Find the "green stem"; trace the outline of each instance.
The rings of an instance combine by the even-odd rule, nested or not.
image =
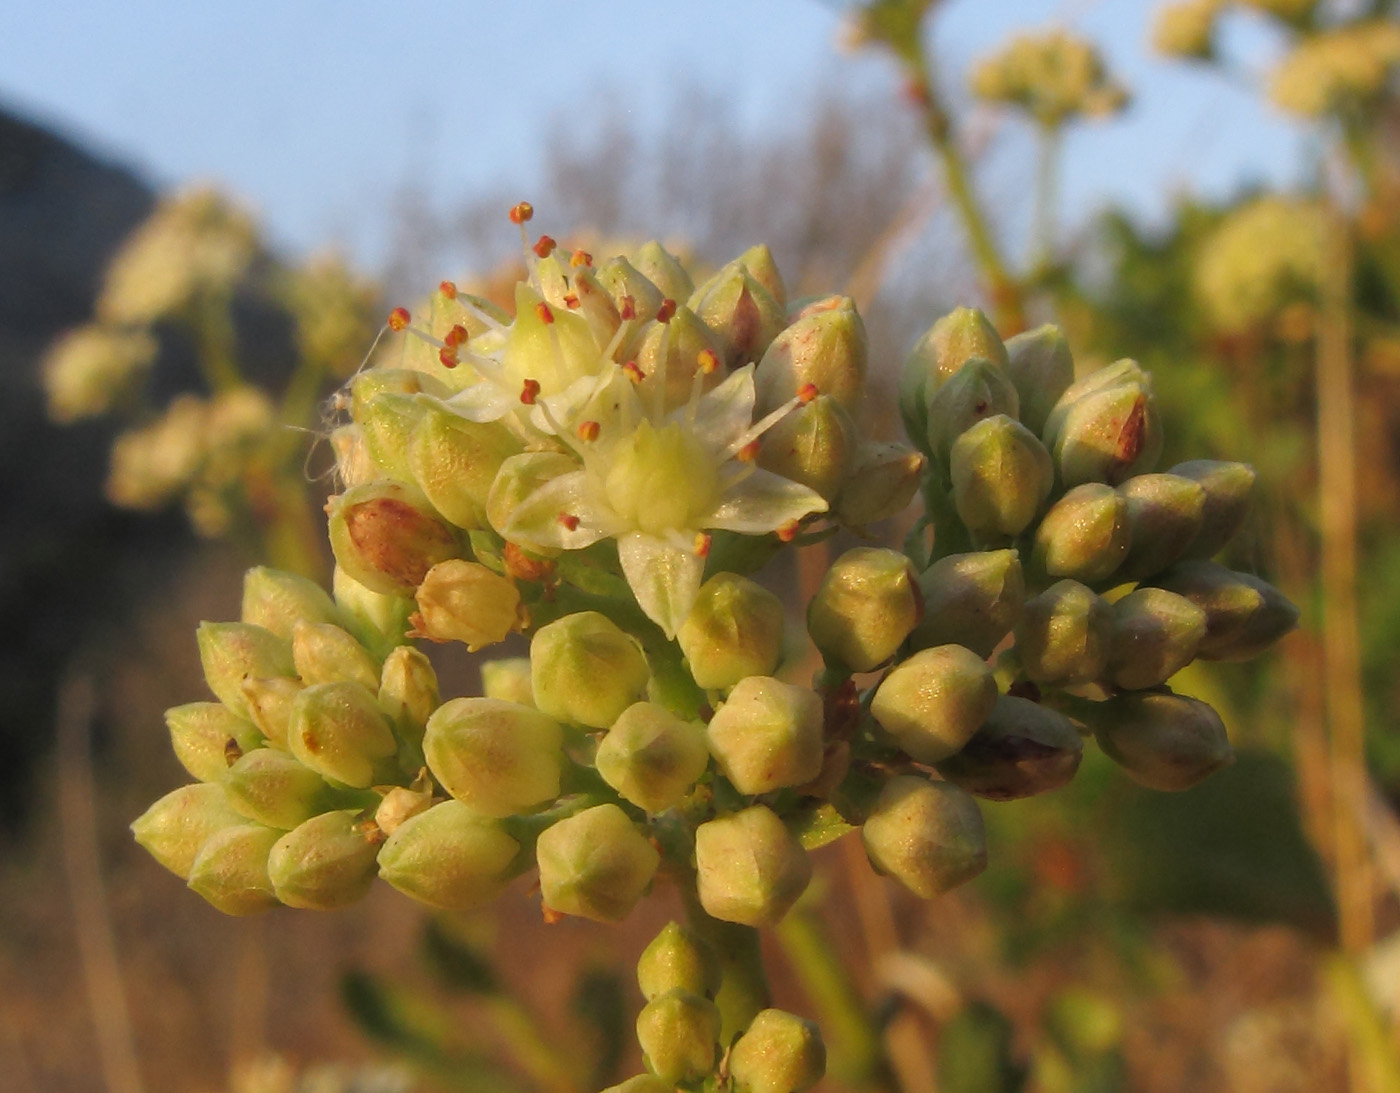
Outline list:
[[[1369,1089],[1374,1093],[1400,1093],[1400,1063],[1390,1031],[1367,990],[1360,973],[1354,963],[1342,954],[1332,958],[1325,967],[1329,994],[1344,1018],[1346,1032],[1352,1042],[1353,1058],[1365,1064],[1366,1075],[1351,1075],[1353,1084]]]
[[[747,1027],[758,1013],[770,1005],[771,995],[763,962],[759,934],[755,928],[713,919],[700,904],[692,875],[680,878],[679,886],[691,926],[709,941],[720,955],[723,975],[721,987],[715,1000],[722,1017],[721,1044],[728,1045]]]
[[[551,1093],[572,1093],[579,1085],[578,1076],[571,1067],[567,1056],[553,1045],[528,1009],[515,999],[504,995],[497,995],[486,999],[486,1007],[496,1031],[509,1049],[511,1056],[540,1088]]]
[[[1043,274],[1053,263],[1056,234],[1056,212],[1061,141],[1060,126],[1044,124],[1038,127],[1038,148],[1033,229],[1031,239],[1032,249],[1030,267],[1036,275]]]
[[[195,328],[198,362],[212,394],[240,387],[244,382],[236,357],[236,334],[231,313],[231,300],[227,292],[207,292],[199,295],[195,303]]]

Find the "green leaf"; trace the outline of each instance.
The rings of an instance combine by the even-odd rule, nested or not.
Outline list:
[[[788,820],[789,828],[807,850],[814,850],[827,845],[856,829],[855,825],[849,824],[829,801],[808,806],[800,810]]]
[[[940,1036],[938,1058],[938,1087],[941,1093],[1019,1093],[1025,1085],[1028,1070],[1013,1054],[1014,1028],[1005,1016],[989,1004],[974,1001],[963,1008],[944,1028]]]

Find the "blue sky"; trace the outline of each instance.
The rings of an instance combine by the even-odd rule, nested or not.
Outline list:
[[[487,184],[510,184],[526,196],[551,122],[585,112],[598,85],[620,89],[643,125],[660,124],[678,81],[720,92],[747,125],[800,124],[788,111],[815,80],[858,92],[892,86],[889,66],[876,56],[843,54],[837,45],[841,6],[810,0],[649,4],[611,0],[556,2],[249,0],[217,4],[170,0],[48,0],[11,6],[0,20],[0,102],[51,123],[163,186],[196,179],[220,181],[263,215],[278,243],[301,251],[336,242],[369,263],[382,251],[393,195],[409,178],[442,205]],[[1063,201],[1071,221],[1110,201],[1155,218],[1183,188],[1218,196],[1249,180],[1287,181],[1305,159],[1301,133],[1231,82],[1152,57],[1145,40],[1154,2],[1140,0],[946,0],[933,25],[947,82],[960,84],[967,65],[1018,27],[1066,23],[1096,38],[1138,98],[1121,121],[1082,129],[1068,148]],[[1273,46],[1259,25],[1231,25],[1230,50],[1257,67]]]

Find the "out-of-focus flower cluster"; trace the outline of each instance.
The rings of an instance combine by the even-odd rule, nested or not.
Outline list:
[[[970,80],[972,92],[985,101],[1020,107],[1042,126],[1056,127],[1080,117],[1108,117],[1121,111],[1128,102],[1127,90],[1108,74],[1101,55],[1092,42],[1064,31],[1052,30],[1043,33],[1014,36],[1002,50],[975,65]]]

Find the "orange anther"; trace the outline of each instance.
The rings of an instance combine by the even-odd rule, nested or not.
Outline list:
[[[577,428],[577,434],[580,439],[589,442],[596,440],[600,432],[601,427],[599,422],[592,420],[588,420],[580,423]]]
[[[456,284],[449,280],[443,280],[439,286],[439,292],[448,299],[455,299],[459,293]]]
[[[567,530],[571,532],[577,530],[580,520],[578,516],[564,512],[560,512],[557,517],[557,522]]]
[[[569,293],[563,297],[565,305],[570,309],[577,309],[580,305],[579,296],[573,293]]]
[[[624,295],[620,298],[618,306],[620,318],[624,320],[636,319],[636,310],[634,298],[630,295]]]
[[[513,224],[520,225],[532,219],[534,213],[533,206],[527,202],[520,202],[511,208],[509,214],[509,218]]]
[[[443,338],[447,346],[454,348],[468,341],[470,336],[466,328],[460,324],[454,324],[447,332]]]
[[[669,322],[675,315],[677,308],[677,304],[675,300],[670,298],[665,298],[659,308],[656,317],[658,321],[665,323]]]
[[[457,367],[459,360],[455,348],[451,346],[447,346],[439,351],[439,360],[442,365],[449,369]]]
[[[547,325],[554,323],[554,317],[552,309],[543,300],[535,305],[535,310],[538,318]]]
[[[523,404],[530,405],[534,405],[538,397],[541,387],[539,381],[527,378],[523,384],[520,400]]]
[[[629,361],[620,366],[625,373],[634,384],[640,383],[646,376],[636,361]]]
[[[592,262],[592,255],[581,249],[575,249],[572,254],[570,260],[571,267],[591,266]]]
[[[736,453],[735,458],[742,462],[754,462],[759,454],[761,444],[760,440],[755,439],[743,447]]]
[[[546,258],[556,249],[557,243],[550,235],[541,235],[532,248],[535,254],[541,258]]]
[[[411,315],[407,308],[400,307],[396,307],[390,313],[387,320],[387,324],[392,331],[402,331],[408,326],[411,320]]]
[[[708,556],[710,552],[712,541],[712,537],[706,533],[700,532],[695,536],[693,553],[698,557],[703,558]]]
[[[818,397],[819,392],[815,384],[809,382],[804,384],[798,389],[797,394],[798,399],[804,404],[808,404]]]
[[[776,529],[776,533],[779,540],[786,543],[791,542],[796,538],[800,529],[800,522],[795,519],[787,521]]]
[[[699,371],[707,376],[713,374],[720,368],[720,361],[716,353],[709,349],[703,349],[698,355],[697,360]]]

